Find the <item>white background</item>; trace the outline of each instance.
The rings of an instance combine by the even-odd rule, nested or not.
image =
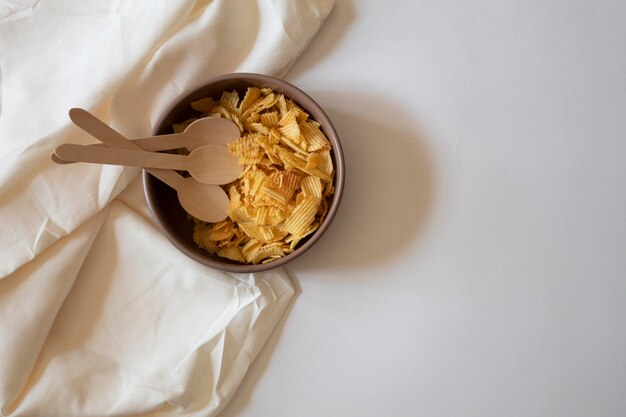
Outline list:
[[[346,189],[342,207],[329,231],[314,249],[288,267],[301,292],[222,415],[227,416],[505,416],[622,417],[626,415],[626,1],[611,1],[343,1],[339,0],[328,21],[286,78],[318,99],[334,122],[344,146],[347,169]]]

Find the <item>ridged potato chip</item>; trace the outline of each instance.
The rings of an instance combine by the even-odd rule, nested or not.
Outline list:
[[[221,223],[209,224],[195,219],[193,239],[198,246],[208,252],[238,262],[256,264],[270,262],[294,251],[300,242],[319,228],[328,212],[329,203],[328,199],[334,192],[333,182],[334,172],[330,143],[316,122],[294,102],[268,88],[249,87],[241,100],[236,91],[224,92],[217,102],[211,97],[192,102],[192,108],[205,116],[222,117],[234,121],[243,135],[228,146],[232,154],[238,157],[244,169],[239,178],[224,187],[229,197],[229,217]],[[183,131],[196,117],[174,126],[175,131]]]

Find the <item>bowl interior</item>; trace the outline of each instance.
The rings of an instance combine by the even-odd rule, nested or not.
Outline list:
[[[331,143],[332,149],[331,154],[335,168],[335,193],[332,197],[326,217],[316,232],[302,241],[293,253],[266,264],[248,265],[212,255],[198,247],[193,241],[193,223],[179,204],[176,191],[145,172],[143,172],[144,189],[149,207],[158,225],[169,240],[180,250],[193,259],[208,266],[230,272],[259,272],[281,266],[298,257],[316,242],[325,231],[335,215],[343,192],[344,174],[344,164],[341,147],[336,133],[330,121],[319,106],[307,95],[297,88],[281,80],[256,74],[230,74],[213,79],[177,100],[157,124],[153,133],[159,135],[173,133],[172,125],[194,117],[198,117],[199,113],[190,108],[190,103],[206,97],[211,97],[218,100],[223,92],[236,90],[242,98],[249,86],[268,87],[292,99],[306,111],[315,120],[321,124],[321,128]]]

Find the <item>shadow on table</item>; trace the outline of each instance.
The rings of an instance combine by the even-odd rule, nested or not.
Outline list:
[[[310,91],[311,96],[323,107],[337,129],[344,151],[347,174],[343,201],[333,223],[319,243],[306,254],[288,266],[296,292],[287,310],[249,370],[233,398],[218,416],[223,417],[234,417],[244,410],[249,403],[253,391],[269,365],[291,311],[301,292],[297,277],[299,271],[342,268],[351,269],[361,269],[392,258],[403,250],[418,237],[428,218],[434,192],[432,168],[429,162],[428,152],[414,122],[397,106],[378,96],[349,92],[320,92]]]
[[[346,178],[344,196],[339,210],[332,224],[320,241],[306,254],[289,265],[288,269],[297,276],[297,271],[345,268],[360,269],[369,267],[376,263],[386,262],[402,252],[416,239],[427,220],[434,194],[433,174],[428,151],[415,123],[399,106],[382,97],[345,91],[347,92],[311,92],[312,96],[321,104],[337,129],[344,151],[346,166]]]

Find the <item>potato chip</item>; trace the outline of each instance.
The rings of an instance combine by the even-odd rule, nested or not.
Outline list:
[[[331,146],[316,121],[309,119],[309,115],[293,101],[267,88],[250,87],[241,101],[236,91],[224,92],[216,103],[212,98],[198,100],[192,103],[192,108],[201,113],[234,121],[243,133],[241,137],[229,145],[229,149],[245,167],[238,180],[225,187],[229,197],[229,217],[220,223],[208,224],[195,219],[193,240],[197,245],[207,251],[235,261],[255,264],[270,262],[294,251],[303,239],[316,231],[323,221],[329,209],[328,197],[334,193],[333,181],[334,169],[330,152]],[[182,131],[195,119],[189,119],[173,128]]]
[[[243,100],[241,102],[239,110],[240,114],[242,114],[254,103],[261,97],[261,89],[255,87],[251,87],[247,89],[247,90]]]
[[[293,251],[300,242],[300,241],[314,232],[319,226],[319,224],[312,224],[303,234],[299,235],[288,235],[290,236],[285,239],[285,242],[290,244],[289,246],[291,251]]]
[[[230,92],[223,92],[223,93],[220,99],[220,105],[227,109],[230,112],[235,113],[239,113],[239,94],[235,91]]]
[[[253,221],[255,217],[247,206],[240,206],[242,207],[233,208],[229,209],[229,216],[232,220],[238,224],[249,222]]]
[[[265,135],[269,135],[269,128],[261,123],[257,122],[253,122],[251,123],[246,123],[245,126],[246,130],[254,132],[261,133]]]
[[[290,139],[284,136],[280,136],[280,142],[290,148],[297,154],[300,156],[305,157],[307,154],[306,148],[301,146],[299,140]]]
[[[288,109],[285,97],[282,95],[281,94],[277,101],[277,106],[280,113],[281,118],[282,117],[287,113],[289,109]]]
[[[263,156],[263,152],[256,139],[256,134],[249,134],[244,136],[243,136],[228,145],[229,149],[233,155],[240,157],[240,164],[244,165],[256,163],[246,161],[257,161],[261,160]]]
[[[254,220],[257,224],[262,225],[267,225],[271,211],[271,208],[268,206],[257,207],[256,214]]]
[[[271,112],[260,114],[260,123],[268,128],[275,128],[279,126],[279,117],[278,112],[274,111]]]
[[[238,190],[236,186],[231,186],[228,191],[230,207],[233,208],[237,208],[241,206],[242,204],[241,199],[241,195]]]
[[[260,112],[264,110],[272,107],[276,102],[278,98],[275,94],[271,93],[262,99],[254,103],[247,111],[248,113]],[[242,113],[242,115],[246,113]]]
[[[333,195],[335,190],[333,185],[332,182],[328,182],[325,187],[324,191],[323,196],[326,197]]]
[[[307,176],[301,181],[302,193],[306,196],[313,197],[321,199],[322,195],[323,188],[321,180],[317,177],[311,176]]]
[[[308,227],[312,222],[314,218],[321,200],[319,198],[306,196],[302,200],[295,208],[290,216],[280,227],[283,231],[299,236],[303,235]]]
[[[252,263],[256,256],[259,250],[263,245],[263,243],[253,239],[252,238],[249,242],[242,247],[241,251],[247,262]]]
[[[203,98],[203,99],[192,102],[191,105],[192,109],[205,114],[208,114],[212,112],[212,110],[216,105],[217,104],[212,98],[208,97],[209,98]]]
[[[307,149],[309,152],[316,151],[322,149],[330,149],[330,144],[325,136],[322,132],[317,125],[309,121],[300,124],[299,127],[303,137],[307,145]]]
[[[300,158],[295,154],[287,149],[283,147],[277,146],[276,149],[279,157],[287,169],[297,169],[304,172],[306,164],[304,160]]]
[[[298,124],[295,119],[289,123],[284,125],[278,129],[282,136],[286,137],[288,139],[292,142],[296,144],[300,143],[299,137],[300,139],[300,129]]]
[[[294,111],[296,115],[296,119],[298,123],[303,123],[308,120],[309,115],[301,108],[297,105],[291,100],[287,100],[287,108],[290,110]]]
[[[333,165],[332,160],[328,151],[324,150],[316,152],[309,154],[304,171],[310,174],[320,178],[326,181],[330,181],[333,173]]]
[[[291,199],[294,193],[294,189],[285,188],[281,187],[268,185],[264,185],[261,190],[261,196],[273,203],[278,207],[283,207],[287,205]]]
[[[234,261],[241,262],[247,262],[241,251],[241,248],[236,244],[230,244],[221,248],[217,251],[217,255]]]
[[[320,153],[314,152],[313,152],[308,155],[305,168],[309,170],[315,169],[321,166],[324,162],[323,157]]]
[[[283,244],[277,243],[266,245],[258,250],[255,255],[252,259],[252,263],[258,263],[265,259],[269,257],[273,257],[277,258],[282,257],[285,253],[285,249]]]
[[[194,230],[193,239],[196,244],[201,248],[212,254],[217,252],[217,242],[208,238],[208,234],[212,226],[209,224],[203,222],[199,222],[194,225]]]
[[[301,179],[301,175],[294,171],[288,170],[284,170],[282,177],[281,186],[290,189],[296,190],[300,187]]]
[[[208,240],[219,241],[228,240],[232,238],[235,234],[234,229],[234,224],[228,218],[218,223],[215,223],[212,228],[208,232],[206,236]]]
[[[321,153],[322,163],[319,167],[319,168],[322,172],[330,177],[333,173],[334,171],[334,167],[330,153],[331,152],[327,149],[318,152],[320,155]]]
[[[274,237],[273,226],[259,225],[253,222],[243,222],[239,224],[240,229],[248,236],[253,239],[260,241],[272,241]]]
[[[241,132],[243,132],[244,128],[242,123],[239,118],[234,112],[234,111],[221,105],[219,105],[213,108],[211,116],[214,117],[223,117],[234,122],[238,127]]]

